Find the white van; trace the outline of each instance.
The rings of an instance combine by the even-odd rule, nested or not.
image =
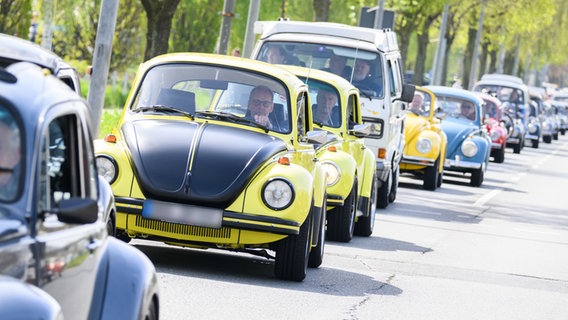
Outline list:
[[[361,97],[361,108],[364,122],[371,124],[373,129],[372,134],[365,139],[365,145],[373,151],[377,160],[378,193],[377,206],[382,209],[395,200],[398,187],[399,165],[404,150],[404,128],[406,103],[412,100],[414,93],[414,85],[404,84],[401,57],[395,33],[389,29],[374,29],[327,22],[259,21],[255,25],[255,33],[261,34],[252,53],[252,58],[279,64],[297,65],[319,69],[339,74],[351,82],[359,89]]]

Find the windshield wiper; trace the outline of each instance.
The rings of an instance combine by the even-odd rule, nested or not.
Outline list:
[[[190,118],[193,120],[194,116],[190,113],[180,109],[163,105],[152,105],[154,106],[149,106],[141,107],[134,109],[133,112],[138,113],[140,112],[155,111],[167,113],[178,113]]]
[[[237,116],[231,113],[220,112],[216,111],[197,111],[196,116],[213,119],[220,120],[224,120],[229,121],[235,123],[239,123],[243,124],[252,125],[262,129],[266,132],[269,132],[269,128],[265,126],[258,123],[253,120],[242,117]]]
[[[3,172],[10,173],[14,172],[14,169],[12,168],[4,167],[0,167],[0,172]]]

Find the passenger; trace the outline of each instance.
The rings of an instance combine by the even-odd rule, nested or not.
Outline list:
[[[329,62],[329,67],[324,69],[323,70],[323,71],[327,71],[335,74],[341,76],[346,79],[350,79],[352,71],[352,68],[346,65],[346,58],[342,56],[339,56],[334,54],[330,57]]]
[[[286,53],[282,47],[278,46],[270,46],[267,52],[267,62],[271,63],[272,64],[286,64]]]
[[[361,89],[374,90],[375,86],[372,80],[371,69],[371,62],[367,60],[356,59],[355,66],[354,65],[353,83],[355,86]]]

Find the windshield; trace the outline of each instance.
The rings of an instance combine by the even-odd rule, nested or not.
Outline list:
[[[23,149],[21,145],[22,140],[21,135],[22,131],[19,126],[12,113],[4,106],[0,104],[0,202],[12,202],[17,198],[22,188],[22,168],[21,161],[22,157],[21,153]]]
[[[452,97],[440,96],[436,95],[436,102],[437,106],[442,112],[446,114],[446,119],[452,118],[457,119],[469,121],[474,121],[479,118],[478,111],[475,105],[472,101],[456,97]]]
[[[132,112],[151,112],[169,116],[177,114],[193,117],[201,117],[253,126],[258,126],[275,132],[288,133],[291,129],[290,109],[288,92],[282,83],[274,79],[251,72],[215,65],[181,64],[170,64],[153,67],[145,76],[142,84],[136,95],[134,102],[131,108]]]
[[[307,82],[309,89],[310,101],[315,102],[312,106],[313,122],[320,127],[324,126],[336,128],[340,128],[342,123],[341,110],[341,101],[339,93],[334,87],[326,83],[312,79],[308,79]],[[306,82],[306,78],[300,77],[302,81]]]
[[[380,57],[377,53],[353,48],[307,43],[285,42],[277,41],[279,42],[265,42],[262,46],[256,59],[276,64],[283,64],[309,67],[331,72],[341,76],[348,80],[360,90],[362,94],[377,97],[383,97],[383,77],[382,62]]]

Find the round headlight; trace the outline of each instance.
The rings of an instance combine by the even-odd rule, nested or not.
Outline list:
[[[495,131],[493,131],[490,133],[490,137],[492,141],[495,141],[499,139],[500,137],[499,132]]]
[[[322,167],[325,173],[326,182],[327,186],[332,186],[336,184],[339,180],[341,176],[339,167],[334,163],[332,162],[322,162]]]
[[[462,153],[467,157],[472,157],[476,155],[478,151],[478,148],[474,141],[473,141],[469,139],[467,140],[466,140],[462,143],[461,148]]]
[[[96,163],[98,174],[104,178],[110,185],[116,180],[118,172],[118,167],[115,161],[110,157],[105,155],[101,155],[96,157]]]
[[[539,128],[535,125],[531,123],[528,126],[528,131],[532,134],[536,133],[538,129]]]
[[[265,204],[270,208],[274,210],[281,210],[286,208],[291,205],[294,199],[294,190],[290,182],[280,179],[275,179],[267,182],[262,191],[262,198]]]
[[[416,148],[418,152],[425,154],[430,152],[432,148],[432,142],[430,139],[426,138],[422,138],[418,140],[416,144]]]

